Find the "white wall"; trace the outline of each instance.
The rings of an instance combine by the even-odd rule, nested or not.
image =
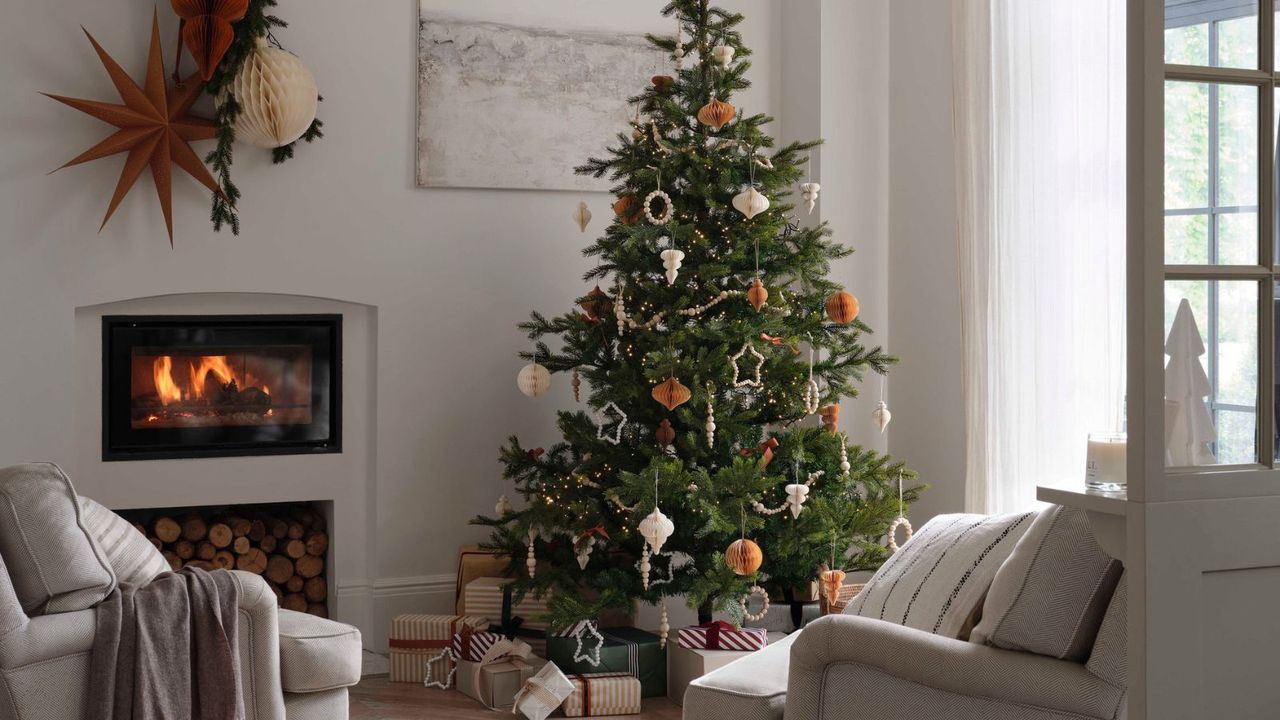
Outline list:
[[[307,62],[320,83],[326,138],[275,168],[264,153],[237,147],[236,178],[243,192],[241,237],[210,231],[207,192],[184,176],[175,176],[175,248],[168,248],[150,180],[144,176],[102,233],[96,233],[122,161],[99,161],[46,176],[47,172],[107,135],[107,126],[37,95],[38,91],[112,101],[114,92],[79,27],[82,23],[134,77],[142,76],[153,4],[16,0],[9,13],[24,20],[0,25],[0,97],[0,219],[0,464],[47,458],[64,462],[73,478],[109,497],[114,491],[109,477],[94,478],[92,438],[77,432],[75,309],[137,297],[187,293],[279,293],[330,298],[369,307],[376,319],[376,452],[372,469],[374,561],[339,567],[339,599],[371,595],[375,633],[396,608],[443,609],[451,606],[457,546],[484,536],[465,520],[491,508],[504,486],[496,459],[498,446],[513,432],[532,445],[552,443],[553,411],[572,402],[567,380],[559,379],[549,396],[531,402],[515,391],[516,354],[528,344],[515,327],[534,308],[557,313],[587,289],[580,276],[589,266],[578,252],[587,242],[569,220],[578,194],[418,189],[414,185],[416,1],[385,0],[373,3],[281,0],[279,14],[291,23],[278,38]],[[540,23],[555,27],[670,33],[673,25],[658,14],[662,0],[545,0],[527,4],[496,0],[426,0],[433,9],[500,21]],[[756,51],[753,89],[740,100],[749,109],[778,113],[782,82],[778,43],[780,0],[727,0],[721,4],[747,12],[746,40]],[[246,459],[225,466],[266,484],[279,475],[279,459]],[[182,497],[184,464],[199,465],[204,478],[219,459],[174,462],[173,497]],[[171,63],[175,21],[166,4],[160,5],[166,62]],[[587,196],[599,230],[610,216],[606,195]],[[289,470],[304,478],[326,461],[296,457]]]
[[[889,278],[890,348],[903,359],[892,375],[890,405],[894,415],[889,431],[889,450],[910,464],[931,487],[910,513],[916,528],[933,515],[964,510],[964,428],[960,362],[961,341],[952,112],[951,37],[951,3],[946,0],[893,0],[890,21],[890,73]]]

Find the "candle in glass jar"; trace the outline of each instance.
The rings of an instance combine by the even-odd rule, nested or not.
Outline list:
[[[1126,482],[1127,437],[1123,434],[1090,434],[1088,438],[1087,453],[1086,482],[1089,487],[1104,490],[1124,490]]]

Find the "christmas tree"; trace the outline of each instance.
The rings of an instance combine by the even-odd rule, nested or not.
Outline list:
[[[525,448],[514,436],[500,454],[506,475],[527,502],[518,511],[501,502],[496,515],[473,521],[494,528],[489,547],[509,553],[517,596],[533,591],[548,598],[553,629],[604,611],[683,595],[705,622],[715,610],[741,621],[747,594],[759,585],[782,592],[811,584],[821,569],[875,569],[887,558],[886,531],[918,492],[913,473],[884,455],[850,444],[839,430],[839,400],[855,396],[866,373],[884,374],[896,359],[865,342],[871,330],[857,319],[857,299],[827,278],[831,262],[853,252],[833,241],[828,226],[802,227],[790,198],[797,189],[810,213],[821,189],[802,170],[816,141],[777,146],[763,130],[772,118],[738,113],[730,100],[746,87],[751,55],[737,28],[744,18],[697,0],[674,0],[662,11],[677,20],[677,34],[648,40],[673,58],[675,76],[659,76],[632,101],[637,117],[604,158],[591,158],[577,172],[613,180],[615,218],[601,238],[583,252],[597,263],[585,278],[597,286],[569,313],[552,319],[536,312],[521,326],[535,343],[517,383],[530,396],[546,392],[550,373],[568,373],[588,408],[557,413],[564,441],[548,449]],[[544,340],[558,335],[562,347],[554,352]]]

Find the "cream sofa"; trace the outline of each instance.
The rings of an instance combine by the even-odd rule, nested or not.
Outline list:
[[[984,616],[969,640],[951,638],[875,618],[852,615],[827,616],[782,641],[695,680],[684,697],[684,719],[694,720],[1121,720],[1126,714],[1127,591],[1118,565],[1107,567],[1108,558],[1080,530],[1083,517],[1056,507],[1042,512],[996,572],[995,581],[979,589]]]
[[[38,463],[0,469],[0,720],[78,720],[84,717],[90,655],[95,643],[95,606],[120,582],[139,582],[169,568],[148,540],[110,510],[77,495],[65,475],[52,464]],[[235,571],[234,576],[239,589],[239,622],[238,645],[246,720],[342,720],[348,717],[348,688],[359,681],[362,656],[360,632],[352,626],[277,608],[275,596],[260,576]]]

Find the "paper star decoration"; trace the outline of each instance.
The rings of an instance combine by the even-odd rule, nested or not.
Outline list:
[[[49,97],[116,127],[117,131],[59,168],[64,168],[127,151],[128,155],[100,229],[105,225],[145,168],[150,169],[160,202],[171,245],[173,241],[172,220],[172,185],[171,164],[178,166],[213,192],[220,193],[217,183],[190,145],[191,141],[216,138],[217,127],[212,121],[187,114],[205,86],[195,73],[172,90],[166,86],[157,16],[154,12],[147,68],[143,87],[139,87],[85,29],[85,31],[123,102],[118,104],[45,94]]]

